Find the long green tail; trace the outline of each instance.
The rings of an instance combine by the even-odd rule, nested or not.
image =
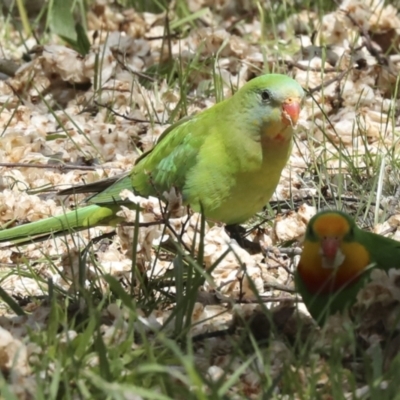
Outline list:
[[[123,219],[115,215],[120,210],[120,206],[116,205],[103,206],[95,205],[90,205],[64,214],[29,223],[24,225],[2,230],[0,232],[0,243],[9,241],[20,244],[27,243],[31,241],[43,239],[51,235],[58,235],[64,233],[69,233],[101,225],[115,225]]]

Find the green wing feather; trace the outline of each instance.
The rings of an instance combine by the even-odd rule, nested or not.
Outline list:
[[[183,188],[187,171],[195,165],[197,154],[205,137],[204,132],[195,125],[191,131],[190,126],[193,122],[198,122],[199,119],[206,120],[205,115],[206,111],[197,116],[193,116],[189,118],[184,118],[168,128],[160,137],[153,149],[138,158],[132,171],[103,191],[87,199],[87,203],[100,204],[111,203],[115,201],[120,201],[119,194],[123,189],[133,190],[137,193],[143,196],[153,196],[162,197],[163,192],[168,190],[172,187]]]
[[[371,256],[371,260],[377,264],[377,267],[383,269],[387,271],[392,268],[400,268],[400,243],[396,240],[390,239],[374,233],[361,230],[357,226],[356,235],[356,240],[363,244],[368,250]]]
[[[136,159],[135,165],[131,172],[115,177],[108,178],[85,185],[80,185],[60,191],[58,195],[66,195],[82,193],[96,193],[84,200],[90,204],[112,204],[116,202],[122,203],[119,193],[124,189],[133,190],[143,196],[157,196],[162,197],[162,193],[174,186],[180,188],[184,187],[186,172],[195,165],[198,151],[205,139],[204,131],[197,126],[190,130],[190,124],[199,120],[204,120],[203,125],[206,125],[207,111],[195,116],[185,117],[169,127],[161,135],[153,148]]]

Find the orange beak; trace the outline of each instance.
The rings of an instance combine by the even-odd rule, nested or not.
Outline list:
[[[334,260],[335,258],[340,245],[340,240],[336,237],[326,237],[322,239],[321,247],[322,253],[323,256],[329,260]]]
[[[301,109],[299,99],[293,98],[290,98],[286,99],[282,106],[283,111],[282,116],[282,122],[288,125],[294,125],[297,123]]]

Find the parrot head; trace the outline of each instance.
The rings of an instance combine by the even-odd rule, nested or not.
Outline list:
[[[240,97],[237,98],[240,104],[234,104],[237,109],[246,108],[248,111],[244,114],[248,120],[248,125],[255,127],[262,133],[262,138],[269,140],[286,141],[291,139],[294,127],[298,120],[301,109],[301,104],[304,97],[304,91],[298,82],[287,76],[279,74],[266,74],[253,79],[246,84],[240,91]]]
[[[358,238],[359,229],[352,218],[346,214],[338,211],[322,211],[314,216],[308,224],[301,258],[297,270],[299,275],[311,293],[323,293],[332,292],[357,281],[361,274],[370,263],[370,256],[368,251]]]
[[[335,211],[334,213],[326,213],[322,215],[320,214],[314,217],[314,220],[311,220],[307,227],[306,238],[309,240],[317,240],[320,246],[318,252],[321,258],[321,262],[322,268],[331,269],[337,269],[342,265],[345,259],[345,255],[342,249],[342,243],[347,242],[352,242],[355,240],[354,235],[354,223]]]

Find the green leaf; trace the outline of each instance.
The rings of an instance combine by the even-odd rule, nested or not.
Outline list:
[[[22,316],[26,315],[24,310],[20,307],[18,303],[16,303],[14,299],[10,296],[8,294],[5,290],[0,287],[0,298],[14,311],[17,315]]]
[[[82,55],[84,55],[88,54],[91,46],[91,44],[86,32],[82,24],[78,22],[75,26],[77,37],[76,45],[77,45],[75,49]]]
[[[72,11],[72,0],[54,0],[50,12],[50,27],[51,31],[59,36],[69,43],[73,42],[77,43],[77,33],[75,29],[75,24]]]

